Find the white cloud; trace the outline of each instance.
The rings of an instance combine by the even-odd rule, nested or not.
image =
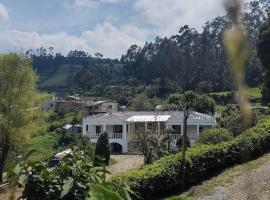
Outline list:
[[[9,20],[9,14],[6,8],[3,4],[0,4],[0,21],[5,21]]]
[[[142,30],[130,25],[128,25],[118,28],[114,26],[110,22],[106,22],[97,26],[92,30],[87,31],[83,32],[80,36],[76,36],[70,35],[64,32],[55,34],[40,34],[36,32],[25,32],[16,30],[12,30],[4,31],[0,32],[1,51],[27,50],[31,48],[38,48],[42,46],[47,48],[51,46],[55,47],[55,51],[62,52],[60,53],[67,54],[71,50],[75,49],[88,51],[92,55],[96,52],[103,53],[105,57],[115,58],[117,57],[119,58],[132,44],[136,44],[143,45],[147,38],[148,32],[147,30]]]
[[[70,0],[72,1],[68,0],[63,4],[67,7],[71,7],[73,6],[81,8],[89,8],[94,9],[92,8],[97,8],[103,3],[114,4],[122,2],[124,0]]]
[[[141,14],[144,20],[148,23],[157,26],[159,30],[158,33],[162,35],[168,35],[175,34],[179,30],[180,26],[188,25],[197,29],[201,30],[202,25],[208,20],[213,18],[224,14],[225,12],[223,8],[223,0],[161,0],[155,0],[153,3],[153,0],[136,0],[135,7]]]

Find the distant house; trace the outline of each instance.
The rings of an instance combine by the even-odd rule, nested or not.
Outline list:
[[[55,111],[56,109],[56,102],[57,98],[54,96],[52,96],[52,97],[42,103],[41,107],[43,110],[50,111]]]
[[[56,111],[60,112],[64,112],[81,111],[83,115],[83,116],[87,116],[93,114],[111,112],[117,112],[119,109],[119,104],[115,102],[107,100],[102,100],[101,98],[91,97],[86,97],[70,96],[66,98],[58,98],[56,101]]]
[[[92,115],[102,113],[109,113],[118,112],[119,110],[119,104],[115,102],[111,101],[95,101],[97,102],[93,102],[84,106],[84,110],[83,111],[84,116]]]
[[[170,135],[172,141],[172,145],[176,146],[176,141],[180,138],[183,131],[183,112],[112,112],[112,113],[89,115],[83,119],[83,135],[89,136],[92,143],[96,143],[98,138],[102,132],[106,131],[109,135],[109,141],[111,145],[113,151],[119,151],[123,153],[138,153],[138,145],[137,143],[138,133],[143,130],[150,129],[155,129],[158,134],[163,134],[167,128],[171,128],[175,130],[174,134]],[[215,116],[211,116],[204,114],[196,112],[191,112],[187,122],[188,123],[187,130],[187,135],[191,143],[195,143],[197,140],[200,134],[204,129],[211,128],[216,125],[216,120]]]

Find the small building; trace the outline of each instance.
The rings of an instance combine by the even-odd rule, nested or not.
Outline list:
[[[101,113],[109,113],[118,112],[119,110],[119,104],[117,102],[109,101],[96,101],[89,104],[87,104],[84,106],[83,113],[84,116],[93,115]]]
[[[176,146],[176,141],[180,138],[183,131],[183,122],[184,116],[183,112],[179,111],[169,112],[156,112],[115,112],[103,114],[99,114],[91,115],[83,119],[83,135],[89,136],[90,140],[94,145],[96,143],[98,138],[104,131],[108,132],[109,137],[109,141],[113,150],[119,151],[123,153],[138,153],[138,142],[137,144],[138,134],[147,129],[154,130],[159,134],[164,134],[166,129],[171,128],[174,130],[174,134],[170,135],[172,141],[172,145]],[[187,121],[187,135],[191,143],[195,143],[198,139],[200,134],[204,129],[211,128],[216,125],[216,121],[215,116],[212,116],[195,112],[191,112],[189,117]]]
[[[56,109],[56,102],[57,98],[54,96],[52,96],[52,97],[42,103],[41,107],[43,110],[50,111],[55,111]]]
[[[79,124],[74,125],[70,124],[67,124],[61,128],[66,132],[64,133],[71,134],[77,134],[82,133],[82,126]]]

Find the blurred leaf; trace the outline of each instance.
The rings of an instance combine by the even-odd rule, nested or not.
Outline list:
[[[124,200],[119,194],[108,189],[101,185],[92,185],[91,188],[90,193],[89,191],[90,198],[87,199],[89,200]]]
[[[24,187],[28,179],[27,175],[23,174],[19,176],[18,183],[22,186]]]
[[[68,179],[64,180],[64,183],[63,188],[61,192],[61,198],[62,198],[68,194],[73,185],[74,180],[72,179],[74,178],[69,177]]]

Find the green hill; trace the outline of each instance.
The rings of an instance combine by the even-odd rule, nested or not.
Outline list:
[[[74,82],[74,77],[77,72],[79,72],[82,66],[80,65],[74,65],[65,64],[58,66],[54,73],[50,73],[50,76],[47,76],[48,73],[41,73],[40,76],[40,82],[39,86],[41,89],[58,92],[64,91],[73,86]]]

